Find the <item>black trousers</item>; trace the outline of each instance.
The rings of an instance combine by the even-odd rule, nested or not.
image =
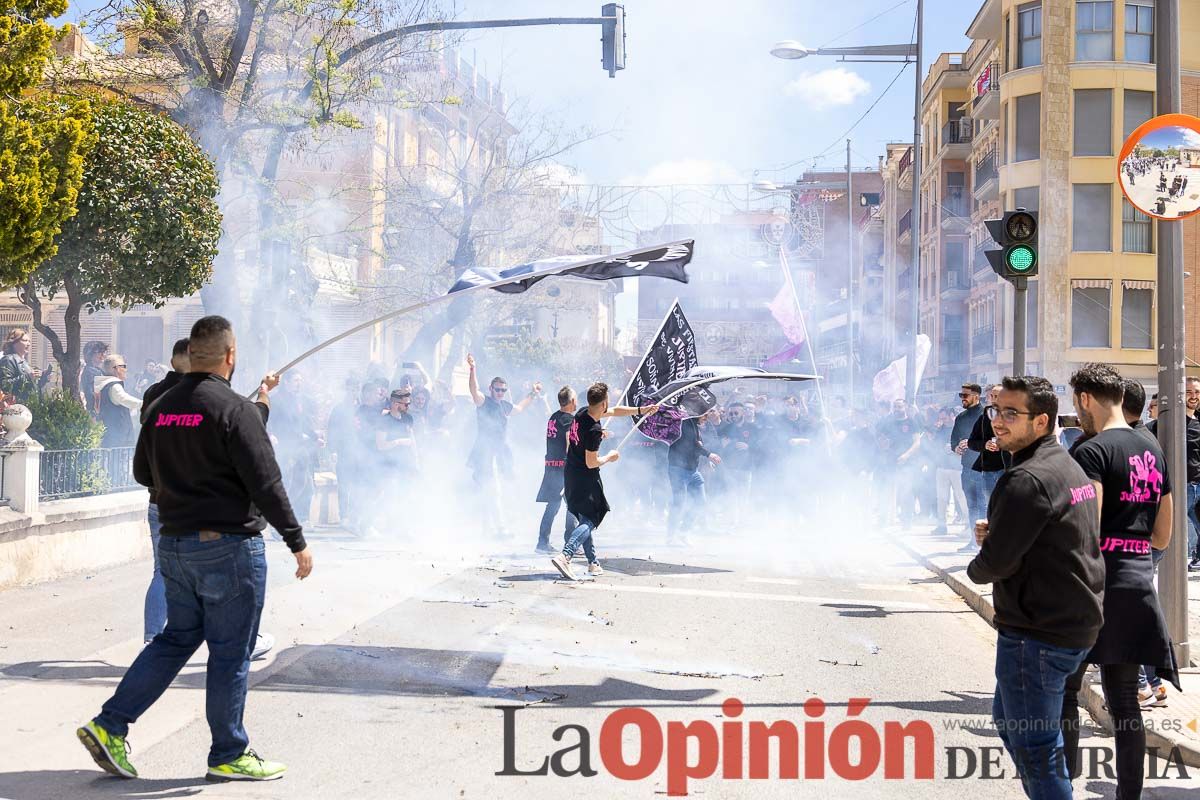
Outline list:
[[[1137,699],[1139,666],[1131,664],[1100,665],[1102,689],[1115,729],[1117,787],[1116,800],[1134,800],[1140,797],[1143,785],[1146,739],[1141,710]],[[1079,723],[1078,696],[1087,666],[1086,662],[1067,681],[1064,694],[1062,718],[1065,758],[1073,778],[1081,774],[1082,765],[1079,753]]]

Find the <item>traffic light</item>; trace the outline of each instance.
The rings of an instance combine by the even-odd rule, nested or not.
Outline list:
[[[604,69],[608,71],[610,77],[615,77],[616,70],[623,70],[625,66],[625,59],[624,6],[614,3],[607,3],[602,6],[601,16],[607,19],[602,26],[602,64]]]
[[[985,220],[988,231],[1000,249],[984,251],[993,271],[1008,282],[1038,275],[1038,212],[1021,209],[1005,212],[1003,218]]]

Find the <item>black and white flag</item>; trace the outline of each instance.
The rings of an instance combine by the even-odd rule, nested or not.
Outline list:
[[[553,275],[564,275],[592,280],[608,280],[630,277],[658,277],[688,283],[686,267],[693,257],[694,240],[683,240],[610,255],[575,255],[546,258],[498,271],[481,267],[473,267],[464,272],[446,294],[451,294],[472,288],[498,284],[490,287],[499,292],[514,294],[524,292],[543,279]]]
[[[620,402],[621,405],[629,406],[650,405],[656,392],[663,386],[681,377],[698,364],[695,336],[677,300],[672,305],[662,324],[651,341],[646,353]]]

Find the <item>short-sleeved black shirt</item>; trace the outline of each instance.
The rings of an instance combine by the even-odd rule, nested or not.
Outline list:
[[[552,467],[564,467],[568,445],[568,435],[574,422],[574,415],[568,412],[560,410],[551,414],[547,423],[545,465]]]
[[[585,517],[596,525],[600,525],[609,508],[604,492],[599,468],[588,468],[586,458],[586,451],[599,452],[603,439],[603,427],[600,421],[594,419],[584,407],[576,413],[568,437],[568,446],[566,458],[564,494],[568,510],[577,516]]]
[[[1101,535],[1135,535],[1148,538],[1152,532],[1161,497],[1171,491],[1169,478],[1165,471],[1165,459],[1159,445],[1130,428],[1105,430],[1075,448],[1073,455],[1089,478],[1102,484],[1103,490],[1101,521]]]
[[[414,419],[408,412],[402,412],[399,418],[393,416],[389,413],[380,415],[376,420],[376,432],[383,433],[386,440],[410,439],[414,434]],[[386,466],[404,469],[414,468],[414,452],[411,448],[403,447],[398,447],[387,450],[379,451],[380,459]]]

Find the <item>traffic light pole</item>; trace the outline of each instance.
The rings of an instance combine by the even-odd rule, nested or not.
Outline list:
[[[1184,329],[1182,232],[1179,222],[1158,220],[1154,223],[1157,234],[1157,282],[1159,297],[1157,318],[1159,394],[1163,401],[1158,420],[1158,435],[1174,486],[1172,540],[1159,567],[1159,594],[1169,634],[1176,648],[1176,659],[1181,666],[1189,665],[1187,544],[1186,491]],[[1158,0],[1155,11],[1155,35],[1157,74],[1157,110],[1158,114],[1179,113],[1181,109],[1181,87],[1179,21],[1179,0]]]
[[[1017,377],[1026,374],[1026,344],[1027,322],[1027,278],[1017,278],[1013,280],[1014,290],[1014,303],[1013,354],[1013,361],[1012,374]]]

